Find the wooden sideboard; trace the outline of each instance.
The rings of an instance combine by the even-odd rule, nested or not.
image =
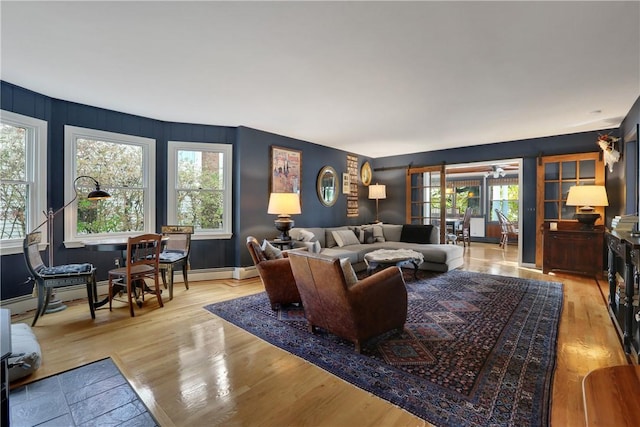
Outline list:
[[[640,364],[640,311],[638,299],[640,282],[640,237],[634,237],[628,232],[618,232],[614,230],[606,233],[608,252],[609,313],[622,339],[625,352],[629,354],[635,353],[636,359]],[[624,285],[621,290],[616,283],[616,276],[619,264],[623,265],[621,275],[624,280]]]
[[[554,270],[564,271],[595,276],[602,276],[604,269],[604,226],[596,226],[592,229],[586,230],[581,228],[581,224],[574,222],[556,222],[557,230],[550,230],[550,222],[544,222],[542,227],[543,239],[543,260],[542,267],[545,274]]]

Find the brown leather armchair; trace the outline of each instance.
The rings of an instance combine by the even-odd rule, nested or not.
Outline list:
[[[356,352],[360,352],[362,343],[368,339],[394,329],[403,330],[407,314],[407,293],[401,270],[396,266],[385,269],[363,279],[350,286],[347,283],[339,259],[311,253],[294,251],[289,254],[291,266],[302,301],[310,331],[313,332],[315,327],[320,327],[338,336],[354,342]]]
[[[301,302],[300,295],[294,278],[292,272],[289,259],[285,251],[283,254],[285,258],[268,260],[257,239],[252,236],[247,236],[246,245],[248,249],[268,295],[272,309],[275,310],[282,305]]]

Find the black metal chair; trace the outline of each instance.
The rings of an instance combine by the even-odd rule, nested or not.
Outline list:
[[[40,316],[44,315],[51,298],[52,289],[77,285],[85,284],[87,290],[88,302],[92,319],[95,319],[95,312],[94,301],[97,290],[96,286],[95,269],[92,264],[87,263],[81,264],[71,264],[55,266],[45,266],[39,251],[38,246],[41,242],[41,231],[28,234],[23,241],[23,251],[28,270],[36,284],[37,288],[37,296],[38,302],[36,312],[32,324],[34,326]]]
[[[168,284],[169,294],[169,299],[173,299],[173,294],[174,272],[175,268],[181,268],[186,289],[189,290],[188,280],[189,258],[190,254],[191,236],[194,232],[194,227],[186,225],[166,225],[161,227],[162,235],[168,238],[159,258],[160,270],[165,290],[167,287],[167,275],[169,278]]]

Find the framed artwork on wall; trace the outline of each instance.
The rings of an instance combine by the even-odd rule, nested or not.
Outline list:
[[[342,175],[343,179],[342,188],[342,193],[345,194],[349,194],[350,192],[350,177],[349,173],[343,173]]]
[[[276,146],[271,146],[271,156],[270,193],[300,193],[300,189],[302,168],[302,151]]]

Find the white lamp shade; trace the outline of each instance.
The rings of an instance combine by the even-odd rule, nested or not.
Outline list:
[[[608,200],[606,190],[604,186],[594,185],[582,185],[580,186],[574,186],[569,189],[566,204],[568,206],[577,206],[591,208],[589,207],[608,206]]]
[[[369,186],[369,193],[368,198],[371,199],[386,199],[386,187],[385,185],[381,185],[376,183]]]
[[[299,194],[297,193],[271,193],[270,196],[268,208],[268,213],[271,214],[283,215],[300,214],[301,210]]]

